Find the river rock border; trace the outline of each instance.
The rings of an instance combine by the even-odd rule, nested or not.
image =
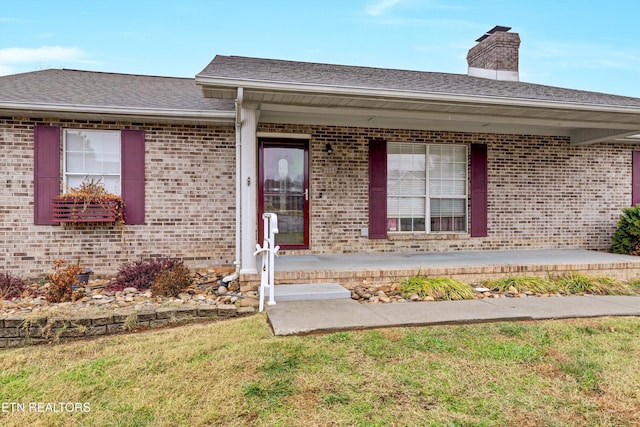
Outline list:
[[[74,315],[66,315],[54,312],[16,314],[0,316],[0,348],[8,348],[89,338],[148,329],[179,325],[195,322],[210,321],[251,315],[256,312],[255,307],[240,307],[230,304],[221,304],[214,306],[196,306],[160,307],[150,310],[123,310],[106,313]]]

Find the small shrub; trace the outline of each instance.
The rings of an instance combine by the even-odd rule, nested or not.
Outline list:
[[[159,296],[176,297],[180,293],[192,285],[193,281],[189,269],[180,263],[169,270],[163,270],[157,274],[151,288],[152,295]]]
[[[5,271],[5,272],[0,273],[0,299],[7,299],[18,298],[22,295],[26,288],[26,284],[24,280]]]
[[[136,312],[131,312],[126,318],[123,325],[123,330],[128,331],[133,331],[138,325],[138,317]]]
[[[628,285],[631,289],[632,290],[636,291],[640,291],[640,279],[636,279],[628,283]]]
[[[602,277],[588,276],[576,273],[570,273],[559,277],[556,280],[560,290],[568,294],[586,293],[596,295],[626,295],[632,293],[629,287],[609,277]]]
[[[640,205],[635,205],[637,206],[624,208],[622,211],[623,213],[618,221],[617,228],[613,236],[613,242],[611,248],[611,252],[621,254],[640,255]]]
[[[491,279],[481,282],[483,286],[497,292],[506,292],[511,288],[515,288],[520,294],[528,291],[540,294],[557,291],[557,285],[552,281],[545,278],[529,276],[510,276],[505,278],[495,279]]]
[[[475,299],[475,292],[469,285],[454,279],[444,277],[436,278],[429,278],[418,275],[404,280],[400,284],[400,291],[406,296],[417,294],[421,297],[431,296],[435,299],[454,300]]]
[[[73,286],[80,283],[78,275],[84,271],[85,269],[76,264],[69,264],[63,259],[54,260],[54,271],[49,276],[49,287],[46,294],[47,301],[55,303],[71,301],[73,300]]]
[[[183,261],[179,259],[167,257],[154,258],[143,260],[139,260],[131,264],[121,266],[115,277],[107,288],[110,291],[120,291],[127,287],[133,287],[141,291],[148,290],[153,284],[158,274],[163,271],[170,270],[179,265],[183,266]]]

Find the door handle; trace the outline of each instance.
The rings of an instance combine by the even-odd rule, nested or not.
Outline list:
[[[309,199],[309,192],[308,187],[307,190],[306,188],[304,192],[305,200],[306,201],[310,200]]]

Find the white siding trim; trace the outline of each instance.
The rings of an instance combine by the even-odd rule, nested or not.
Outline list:
[[[311,139],[311,134],[291,133],[269,132],[257,132],[256,136],[260,138],[275,138],[296,139]]]

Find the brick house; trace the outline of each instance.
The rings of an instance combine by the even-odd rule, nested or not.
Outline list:
[[[640,99],[519,82],[518,69],[519,36],[505,27],[494,27],[468,52],[468,75],[384,69],[226,56],[218,56],[193,79],[170,78],[63,70],[50,70],[0,77],[0,148],[2,205],[0,253],[3,268],[26,276],[46,272],[55,258],[75,259],[101,273],[109,273],[125,262],[156,255],[183,257],[192,267],[237,264],[242,275],[256,273],[255,244],[259,240],[262,212],[278,212],[280,221],[278,240],[285,254],[369,252],[435,252],[490,249],[559,248],[607,249],[621,208],[640,201],[640,155],[633,150],[640,136]],[[99,178],[126,200],[125,225],[86,224],[67,228],[52,221],[51,198],[89,178]]]

